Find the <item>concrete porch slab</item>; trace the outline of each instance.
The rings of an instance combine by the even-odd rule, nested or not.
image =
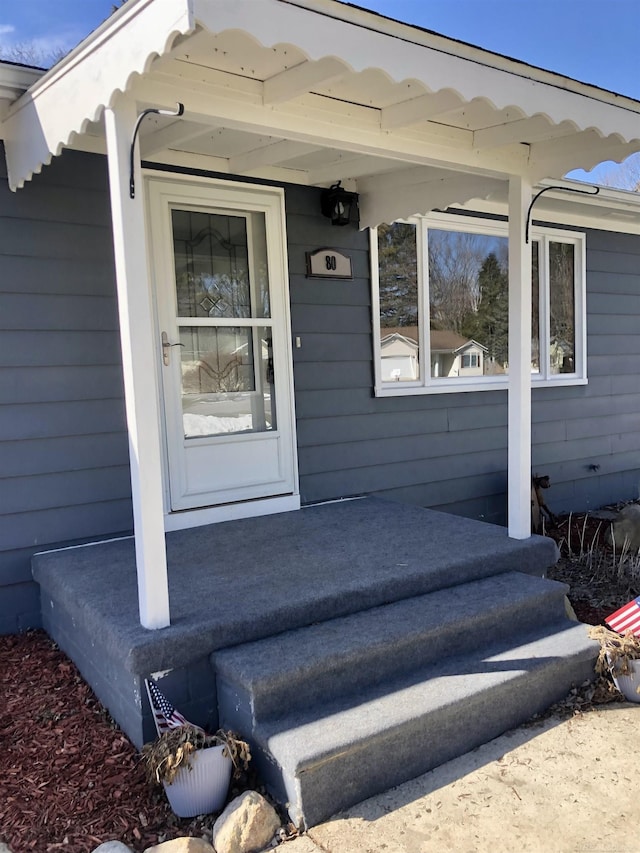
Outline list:
[[[43,599],[64,608],[76,629],[98,638],[104,654],[121,662],[131,673],[147,673],[185,666],[211,651],[273,635],[279,632],[508,571],[541,574],[558,559],[554,541],[538,536],[522,541],[508,539],[506,528],[374,497],[303,508],[299,511],[222,523],[166,534],[172,626],[152,632],[139,625],[134,547],[133,538],[38,554],[33,557],[33,576],[42,589]]]

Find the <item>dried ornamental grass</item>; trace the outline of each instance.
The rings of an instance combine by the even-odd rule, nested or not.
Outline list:
[[[143,745],[142,754],[145,762],[147,779],[153,784],[165,782],[171,785],[181,767],[191,769],[191,757],[194,752],[214,746],[224,746],[223,754],[231,758],[234,777],[247,769],[251,758],[249,746],[236,733],[220,729],[213,735],[208,735],[198,728],[188,725],[183,725],[163,733],[155,742]]]
[[[596,665],[596,672],[603,674],[611,670],[613,675],[631,675],[632,671],[628,661],[635,660],[640,660],[640,639],[629,632],[623,635],[608,629],[603,626],[594,626],[589,631],[589,636],[600,643],[600,650]]]

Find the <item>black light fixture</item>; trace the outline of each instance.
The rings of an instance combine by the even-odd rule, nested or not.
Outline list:
[[[351,211],[357,199],[357,194],[349,192],[341,187],[341,182],[339,181],[327,189],[323,190],[321,197],[321,210],[323,215],[331,219],[332,225],[340,226],[349,225],[351,218]]]

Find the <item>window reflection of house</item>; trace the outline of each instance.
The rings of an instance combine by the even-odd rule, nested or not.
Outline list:
[[[452,331],[430,330],[431,354],[431,376],[435,378],[447,377],[482,376],[484,371],[487,348],[475,341],[466,338]],[[398,327],[381,329],[381,370],[383,382],[409,381],[419,379],[419,335],[417,326]]]
[[[482,376],[484,369],[484,358],[487,348],[475,341],[466,338],[452,331],[444,330],[430,330],[431,352],[431,374],[433,378],[465,376]]]
[[[553,339],[551,343],[549,351],[550,357],[550,369],[552,374],[574,373],[574,354],[575,348],[573,342],[560,339]]]
[[[381,366],[383,382],[398,381],[407,381],[419,379],[419,353],[418,330],[417,326],[402,327],[381,329]]]

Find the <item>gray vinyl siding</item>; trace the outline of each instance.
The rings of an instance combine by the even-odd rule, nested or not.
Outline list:
[[[554,485],[549,498],[561,509],[593,508],[607,502],[640,498],[640,236],[594,231],[587,231],[587,280],[588,386],[560,389],[542,389],[534,399],[534,416],[539,424],[545,424],[557,418],[558,408],[562,413],[559,423],[564,426],[564,434],[548,436],[543,433],[534,447],[534,463],[551,474]]]
[[[294,335],[302,335],[303,348],[294,352],[300,481],[303,502],[312,502],[363,494],[374,494],[498,523],[506,521],[507,453],[507,391],[377,398],[373,394],[370,298],[368,275],[368,237],[354,228],[333,228],[316,216],[316,233],[308,220],[290,227],[289,239],[297,248],[290,254]],[[588,386],[536,389],[533,393],[532,453],[534,470],[551,476],[552,485],[547,501],[556,512],[593,508],[608,502],[638,498],[640,491],[640,237],[590,230],[587,235]],[[354,259],[355,279],[348,282],[327,282],[304,279],[303,250],[326,245],[345,249]]]
[[[37,550],[130,532],[132,523],[128,462],[105,159],[66,151],[20,192],[9,193],[0,165],[0,634],[40,624],[37,588],[31,581],[30,556]],[[320,213],[320,190],[285,185],[293,341],[294,378],[301,498],[308,503],[370,493],[498,523],[505,521],[507,470],[507,391],[376,398],[373,389],[371,300],[368,235],[355,227],[335,228]],[[640,465],[640,237],[594,231],[587,234],[588,386],[539,389],[533,394],[533,464],[536,471],[550,475],[553,486],[546,498],[554,511],[579,510],[622,499],[638,498]],[[312,279],[306,276],[306,252],[325,247],[339,248],[353,260],[353,280]]]
[[[132,521],[128,460],[111,237],[106,161],[98,156],[66,152],[16,194],[7,190],[4,156],[0,150],[0,462],[0,634],[41,624],[37,587],[31,580],[30,558],[34,551],[131,531]]]

